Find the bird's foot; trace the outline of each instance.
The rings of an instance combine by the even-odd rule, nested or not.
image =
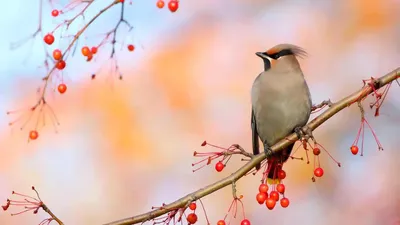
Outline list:
[[[297,136],[300,141],[307,141],[311,138],[314,142],[315,140],[312,133],[312,129],[310,128],[307,125],[303,127],[296,127],[294,130]]]
[[[311,111],[314,112],[318,110],[319,111],[318,109],[321,109],[325,107],[326,106],[331,107],[333,104],[330,99],[322,101],[320,104],[313,104],[311,108]]]
[[[272,154],[273,154],[273,152],[271,148],[266,144],[264,144],[264,151],[268,159]]]

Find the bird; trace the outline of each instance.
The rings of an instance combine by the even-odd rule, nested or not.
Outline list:
[[[257,76],[254,81],[251,90],[251,101],[252,107],[251,118],[252,142],[253,154],[256,155],[260,153],[259,146],[259,138],[263,144],[264,150],[266,152],[270,151],[270,147],[290,134],[294,132],[298,133],[299,129],[307,124],[311,114],[312,108],[312,101],[310,91],[304,76],[297,57],[302,58],[307,56],[307,52],[302,48],[292,44],[283,43],[275,46],[264,52],[256,52],[255,54],[263,60],[264,66],[264,71]],[[267,161],[267,174],[268,181],[274,181],[277,177],[277,172],[282,168],[282,164],[289,158],[294,145],[294,142],[286,148],[279,152],[272,155]],[[261,165],[257,164],[255,169],[259,170]]]

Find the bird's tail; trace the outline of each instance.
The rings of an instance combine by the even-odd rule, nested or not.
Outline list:
[[[278,177],[278,172],[282,169],[283,163],[287,161],[290,156],[291,153],[294,146],[294,142],[293,144],[291,144],[285,149],[280,153],[276,155],[271,157],[272,158],[268,160],[267,171],[268,172],[267,179],[268,184],[273,184],[280,183],[280,179]]]

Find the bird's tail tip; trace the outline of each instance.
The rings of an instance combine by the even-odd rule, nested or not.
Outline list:
[[[275,178],[277,179],[267,178],[267,183],[271,185],[278,184],[281,182],[281,179],[279,179]]]

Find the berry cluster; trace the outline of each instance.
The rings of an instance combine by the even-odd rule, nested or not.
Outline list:
[[[232,155],[240,153],[244,151],[240,146],[236,145],[232,145],[228,148],[221,147],[204,141],[200,146],[204,146],[208,145],[214,148],[220,149],[223,151],[213,152],[207,152],[203,153],[195,151],[193,155],[193,156],[198,157],[204,157],[204,159],[192,164],[192,166],[196,166],[197,165],[206,162],[203,165],[193,170],[193,172],[197,171],[205,166],[209,165],[214,160],[222,157],[215,165],[215,169],[217,172],[221,172],[225,167]]]
[[[179,1],[177,0],[170,0],[168,3],[168,7],[171,12],[176,12],[178,10],[179,6]],[[163,7],[164,9],[165,4],[164,0],[158,0],[156,4],[158,8],[162,9]]]
[[[106,11],[116,5],[121,5],[121,15],[115,27],[105,34],[105,36],[101,42],[91,47],[85,46],[81,46],[81,53],[87,62],[91,62],[102,46],[111,42],[112,48],[110,59],[114,60],[115,46],[118,42],[116,37],[118,28],[121,24],[125,24],[131,32],[133,28],[124,17],[124,1],[120,0],[111,3],[88,21],[85,25],[74,34],[69,36],[73,38],[69,43],[67,48],[63,50],[57,48],[51,49],[52,53],[47,52],[56,42],[56,40],[61,41],[63,36],[56,38],[55,35],[63,26],[68,29],[71,24],[80,17],[83,17],[87,9],[92,5],[93,1],[73,1],[69,3],[61,9],[53,9],[50,14],[54,19],[58,19],[62,15],[69,16],[71,11],[75,10],[80,5],[86,5],[79,12],[70,19],[66,18],[51,31],[43,34],[42,27],[42,22],[40,19],[37,31],[32,36],[33,38],[42,33],[46,56],[45,65],[47,71],[47,75],[43,77],[43,87],[38,88],[38,100],[36,104],[27,111],[28,115],[22,115],[16,120],[8,124],[12,125],[24,117],[29,119],[23,123],[22,128],[29,123],[36,109],[40,109],[38,114],[43,114],[43,109],[45,105],[51,112],[51,119],[55,128],[59,124],[53,111],[46,102],[45,97],[46,89],[50,88],[50,82],[55,85],[53,90],[63,94],[67,92],[68,88],[67,84],[63,80],[63,71],[67,68],[67,64],[66,60],[73,50],[77,45],[77,41],[82,39],[83,34],[90,25],[100,16]],[[29,131],[28,141],[38,139],[39,135],[38,126]],[[171,1],[169,7],[172,12],[178,10],[178,1]],[[126,47],[129,52],[135,51],[135,46],[131,43],[122,44]],[[37,120],[36,124],[39,124],[39,120],[43,120],[44,115],[37,115]],[[8,111],[8,115],[20,110]],[[115,61],[115,70],[118,71],[118,66]],[[91,79],[95,79],[95,74],[93,74]],[[123,79],[120,73],[118,78]],[[16,47],[21,45],[16,43]]]
[[[280,198],[281,194],[283,198],[280,201],[281,207],[285,208],[289,206],[289,199],[285,197],[285,190],[286,188],[282,181],[286,178],[286,172],[282,169],[282,165],[278,164],[273,172],[273,179],[267,178],[267,175],[270,173],[271,167],[273,163],[271,159],[266,162],[266,168],[263,173],[263,177],[260,185],[258,189],[259,193],[256,196],[256,200],[260,205],[265,203],[266,207],[270,210],[272,210]],[[270,189],[266,181],[272,183],[271,187]],[[268,194],[269,189],[270,193]]]
[[[195,211],[197,207],[196,203],[194,202],[193,202],[189,204],[189,209],[193,211],[192,213],[188,214],[188,216],[186,218],[189,224],[189,225],[194,224],[197,222],[198,218],[195,212]]]

